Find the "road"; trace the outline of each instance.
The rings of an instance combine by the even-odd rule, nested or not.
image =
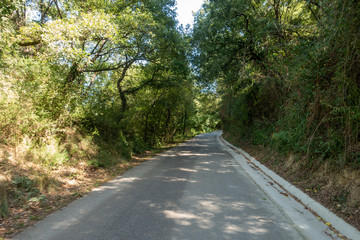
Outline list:
[[[252,182],[244,171],[217,140],[218,132],[208,134],[203,134],[172,149],[161,154],[97,189],[28,229],[14,237],[14,239],[54,240],[73,239],[114,239],[121,240],[152,239],[156,240],[169,239],[217,240],[222,239],[277,239],[303,239],[301,235],[295,230],[292,224],[263,192]]]

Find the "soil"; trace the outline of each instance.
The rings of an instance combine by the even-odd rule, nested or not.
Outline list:
[[[236,146],[244,150],[267,167],[297,187],[341,218],[359,230],[360,230],[360,170],[345,166],[340,168],[323,161],[309,163],[305,158],[300,158],[292,154],[284,156],[264,146],[255,146],[248,142],[237,139],[232,141],[226,135],[224,138]]]
[[[322,162],[310,164],[303,164],[303,159],[299,159],[291,153],[287,156],[283,156],[268,148],[261,146],[255,146],[247,142],[237,140],[230,142],[241,148],[261,162],[266,166],[299,188],[313,198],[328,208],[337,215],[360,230],[360,171],[358,170],[344,167],[340,169]],[[60,169],[55,169],[53,174],[61,176],[62,180],[61,188],[51,191],[47,190],[43,201],[29,201],[25,203],[16,203],[10,204],[8,216],[4,219],[0,219],[0,240],[7,239],[13,236],[27,227],[31,226],[51,213],[65,206],[74,200],[83,196],[89,192],[94,188],[125,172],[131,168],[149,159],[158,153],[163,151],[177,144],[175,143],[154,151],[147,151],[146,153],[134,156],[131,160],[122,162],[111,168],[92,168],[85,164],[74,172],[73,170],[68,168]]]
[[[67,205],[74,200],[83,196],[88,193],[94,188],[122,174],[133,167],[151,158],[157,154],[166,150],[180,143],[179,141],[154,150],[133,156],[130,160],[124,161],[110,168],[94,168],[89,166],[85,163],[81,166],[77,166],[76,169],[68,167],[64,167],[59,169],[53,169],[51,175],[57,175],[61,180],[61,185],[56,189],[44,191],[42,200],[37,199],[27,201],[15,202],[9,203],[8,215],[4,218],[0,218],[0,240],[9,239],[19,232],[41,220],[51,213]],[[0,173],[5,163],[0,162]],[[25,169],[14,169],[12,171],[22,171]],[[9,171],[9,165],[7,165],[7,171]]]

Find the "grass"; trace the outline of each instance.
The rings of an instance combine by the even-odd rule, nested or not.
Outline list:
[[[15,151],[14,146],[0,145],[0,196],[0,210],[2,214],[0,225],[0,239],[14,236],[16,233],[42,219],[47,215],[68,204],[74,200],[83,196],[94,188],[101,185],[106,182],[164,151],[190,138],[190,137],[178,139],[168,144],[148,150],[143,153],[134,155],[129,159],[125,159],[120,156],[118,152],[113,151],[111,156],[111,164],[104,166],[96,166],[89,164],[89,159],[96,157],[96,153],[100,150],[86,138],[77,136],[77,139],[81,141],[76,144],[74,141],[66,141],[67,145],[77,146],[77,151],[82,151],[81,155],[73,151],[68,156],[74,162],[68,161],[62,161],[55,164],[49,164],[43,161],[38,161],[39,158],[31,158],[28,153],[29,149],[20,144]],[[36,151],[31,152],[32,156],[37,155],[46,156],[46,151],[55,149],[63,151],[64,146],[55,141],[52,147],[40,148],[41,155]],[[106,156],[101,156],[106,162]],[[60,155],[59,159],[64,159]]]
[[[243,140],[228,134],[224,136],[226,140],[248,152],[252,156],[273,171],[303,191],[351,224],[355,227],[360,230],[360,180],[359,182],[360,171],[356,169],[346,168],[339,168],[320,161],[316,164],[311,165],[306,161],[302,160],[303,156],[292,154],[285,156],[281,153],[275,151],[269,147],[260,146],[255,146],[249,141]]]

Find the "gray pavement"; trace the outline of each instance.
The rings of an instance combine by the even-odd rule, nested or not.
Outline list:
[[[232,145],[222,138],[219,131],[219,136],[218,140],[219,144],[223,146],[225,150],[229,152],[249,177],[276,205],[293,224],[305,239],[324,240],[338,240],[351,239],[355,240],[360,239],[360,232],[355,228],[337,216],[328,209],[313,199],[296,187],[269,169],[247,153],[241,149]]]
[[[196,240],[201,239],[303,239],[286,216],[249,177],[234,159],[217,140],[218,132],[210,134],[203,134],[174,148],[131,170],[64,208],[49,216],[34,226],[17,235],[14,239],[40,240],[87,239],[124,239],[128,240],[143,239],[192,239]]]

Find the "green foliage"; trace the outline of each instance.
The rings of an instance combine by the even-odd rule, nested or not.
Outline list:
[[[88,162],[90,166],[97,168],[99,167],[103,167],[105,168],[110,167],[116,164],[117,162],[117,161],[111,153],[101,150],[97,155],[95,159],[93,159]]]
[[[359,62],[359,42],[355,40],[359,37],[359,2],[338,0],[314,2],[310,1],[208,1],[197,14],[193,33],[194,58],[199,81],[216,86],[221,97],[220,114],[224,127],[224,131],[252,140],[254,144],[262,144],[269,145],[285,154],[291,152],[305,155],[310,163],[314,159],[322,159],[341,166],[348,164],[355,167],[359,167],[359,113],[360,109]]]
[[[69,160],[69,153],[58,144],[59,143],[53,142],[48,143],[50,144],[44,145],[38,148],[32,149],[31,153],[35,155],[32,157],[36,160],[35,161],[39,162],[46,166],[51,167],[57,167],[67,163]]]
[[[175,136],[190,134],[195,131],[208,131],[214,129],[219,121],[211,102],[218,102],[216,95],[202,93],[195,88],[190,72],[188,57],[190,37],[177,29],[174,9],[175,0],[129,1],[118,0],[114,1],[87,0],[43,1],[36,0],[20,1],[3,1],[0,5],[2,16],[0,23],[0,141],[8,146],[16,149],[16,160],[31,161],[46,168],[58,168],[64,165],[75,165],[82,161],[86,161],[93,167],[109,167],[121,161],[120,157],[127,159],[134,153],[141,153],[151,148],[173,140]]]
[[[27,192],[30,192],[34,190],[34,185],[35,185],[33,181],[27,177],[25,176],[18,176],[11,182],[19,189],[24,189],[26,193]]]
[[[8,214],[9,207],[8,200],[6,196],[7,195],[3,195],[2,197],[1,195],[0,204],[0,218],[5,218]]]
[[[195,129],[200,132],[208,132],[216,130],[220,127],[220,118],[218,113],[219,109],[220,98],[215,92],[211,91],[206,91],[202,90],[204,91],[199,91],[195,100],[195,105],[196,113],[192,120],[195,125]]]
[[[39,189],[36,188],[36,185],[34,181],[30,179],[26,176],[17,176],[13,179],[12,183],[16,188],[15,194],[17,195],[17,198],[26,197],[27,201],[28,200],[34,197],[37,197],[40,193]]]
[[[274,126],[271,124],[265,124],[261,122],[257,123],[256,122],[253,126],[254,129],[250,131],[251,133],[252,134],[248,137],[251,139],[252,144],[257,145],[262,145],[267,146],[271,144],[272,142],[271,135],[274,131]]]
[[[24,2],[24,0],[3,0],[0,4],[0,14],[1,18],[0,19],[0,24],[3,20],[3,18],[8,17],[16,10],[19,9]]]

